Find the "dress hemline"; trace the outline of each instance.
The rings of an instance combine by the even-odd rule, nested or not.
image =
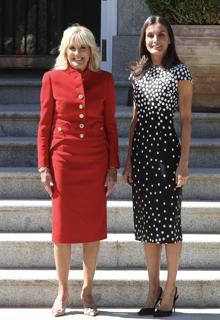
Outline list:
[[[103,236],[93,239],[88,239],[85,241],[81,240],[65,241],[55,241],[53,238],[52,240],[53,244],[81,244],[93,242],[99,241],[107,239],[107,235],[104,236]]]
[[[150,243],[155,244],[176,244],[180,242],[183,242],[183,239],[182,239],[175,241],[169,242],[165,241],[167,242],[160,241],[162,242],[154,241],[143,240],[141,239],[135,238],[135,240],[141,242],[143,244],[147,243],[150,244]]]

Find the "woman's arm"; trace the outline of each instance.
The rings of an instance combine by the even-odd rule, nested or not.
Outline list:
[[[191,138],[191,126],[192,104],[192,94],[193,90],[192,81],[184,80],[179,81],[178,89],[179,95],[179,108],[180,114],[181,136],[181,155],[178,167],[176,173],[176,179],[177,187],[181,187],[187,182],[189,175],[188,165],[189,161],[190,142]]]
[[[106,80],[105,96],[104,117],[104,124],[106,132],[109,148],[109,168],[118,168],[120,167],[118,150],[118,136],[116,120],[115,116],[116,110],[116,104],[115,91],[114,82],[112,77],[111,74],[108,74],[108,78]]]
[[[106,196],[109,196],[113,189],[117,181],[117,168],[120,168],[118,149],[118,136],[116,120],[115,116],[116,108],[116,104],[115,91],[114,82],[112,76],[108,73],[108,78],[106,82],[106,95],[104,111],[104,124],[108,141],[109,150],[108,155],[108,171],[105,184],[107,187],[107,191]]]
[[[133,181],[132,180],[132,176],[131,159],[131,152],[133,139],[135,127],[136,127],[137,119],[137,112],[135,102],[133,102],[133,113],[130,128],[129,142],[128,151],[127,157],[123,174],[123,179],[124,177],[125,182],[131,185]]]
[[[49,195],[52,196],[52,190],[51,188],[53,184],[52,178],[50,173],[49,158],[49,150],[50,138],[53,120],[54,108],[55,102],[53,96],[51,80],[49,74],[50,73],[45,73],[42,80],[42,85],[40,99],[41,104],[40,119],[38,129],[38,165],[39,171],[41,175],[41,181]]]
[[[55,103],[53,96],[52,86],[50,77],[49,72],[45,73],[42,80],[42,84],[40,98],[41,106],[40,115],[40,119],[38,129],[38,168],[44,167],[48,167],[49,169],[49,145],[50,141],[51,131],[53,120],[54,109]]]

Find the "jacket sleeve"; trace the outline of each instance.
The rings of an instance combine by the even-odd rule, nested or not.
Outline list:
[[[55,102],[53,95],[52,86],[51,80],[49,72],[46,72],[43,77],[40,98],[41,105],[40,118],[38,129],[38,167],[48,167],[48,169],[50,165],[49,162],[49,158],[50,138],[53,121],[53,118]]]
[[[116,109],[116,102],[115,93],[114,82],[111,74],[108,74],[108,78],[106,82],[106,96],[104,110],[104,120],[105,128],[107,136],[109,148],[109,168],[111,167],[118,168],[120,167],[118,151],[118,137],[116,121],[115,115]]]

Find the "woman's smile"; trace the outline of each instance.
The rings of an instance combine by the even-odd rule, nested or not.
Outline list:
[[[87,68],[89,61],[91,53],[91,51],[89,47],[85,46],[80,46],[72,45],[67,48],[67,59],[71,67],[83,71]]]
[[[170,43],[170,40],[167,29],[162,25],[159,23],[155,23],[155,24],[148,26],[145,31],[145,41],[146,47],[150,54],[152,59],[153,63],[157,63],[160,64],[163,57],[166,53],[168,47]]]

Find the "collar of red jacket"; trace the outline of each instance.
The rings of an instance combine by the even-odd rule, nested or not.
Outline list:
[[[66,72],[71,73],[79,73],[85,75],[86,75],[92,72],[91,70],[87,68],[85,71],[80,70],[72,68],[73,67],[69,66],[68,67],[66,70]]]

